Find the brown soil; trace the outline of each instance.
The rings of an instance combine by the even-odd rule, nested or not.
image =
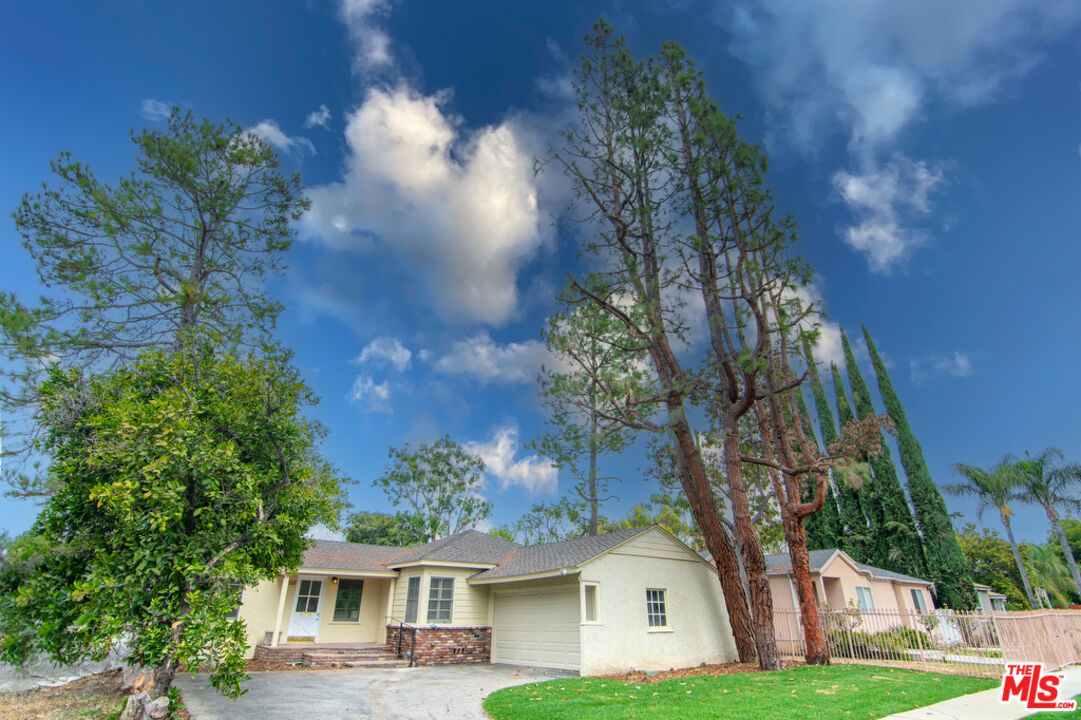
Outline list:
[[[756,663],[729,663],[727,664],[717,664],[661,671],[649,674],[637,671],[628,673],[603,677],[614,680],[638,683],[653,683],[671,679],[707,675],[715,676],[762,672]],[[782,661],[783,669],[788,669],[804,664],[796,661]]]
[[[127,694],[119,688],[121,671],[115,670],[88,676],[59,687],[41,687],[30,690],[8,693],[0,693],[0,720],[70,720],[75,717],[84,720],[101,720],[117,713],[123,708]],[[180,720],[193,720],[187,710],[181,705],[176,711],[176,716]]]

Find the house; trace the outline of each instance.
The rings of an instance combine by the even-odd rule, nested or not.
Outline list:
[[[809,551],[809,561],[812,581],[819,607],[828,606],[838,610],[856,606],[863,612],[888,611],[907,613],[926,613],[934,611],[931,590],[934,584],[925,580],[885,570],[857,562],[839,548]],[[798,612],[798,602],[788,554],[766,554],[767,573],[772,593],[775,612]]]
[[[401,636],[421,664],[493,662],[577,670],[584,674],[661,669],[734,661],[737,655],[722,592],[713,566],[657,525],[561,542],[527,546],[471,530],[415,547],[387,547],[317,540],[297,572],[244,590],[239,615],[246,622],[249,644],[258,658],[298,648],[386,642],[395,647]]]
[[[977,583],[973,583],[977,594],[977,609],[984,612],[1006,612],[1006,606],[1007,596],[994,590],[989,586]]]

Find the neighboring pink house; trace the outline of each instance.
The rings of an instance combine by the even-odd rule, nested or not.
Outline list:
[[[934,612],[931,590],[934,584],[925,580],[881,569],[855,561],[846,553],[838,548],[810,551],[809,556],[812,581],[819,607],[829,606],[835,609],[857,607],[866,612],[885,611],[908,613]],[[785,554],[766,555],[767,572],[773,597],[774,609],[782,614],[796,611],[798,607],[796,591],[792,578],[789,555]]]

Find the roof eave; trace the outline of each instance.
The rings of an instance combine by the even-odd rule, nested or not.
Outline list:
[[[469,585],[486,585],[502,583],[517,582],[580,574],[581,568],[576,566],[557,570],[498,577],[486,578],[468,578],[467,581]]]

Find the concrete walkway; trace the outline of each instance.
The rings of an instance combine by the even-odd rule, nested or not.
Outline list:
[[[236,702],[222,696],[209,685],[206,675],[179,675],[173,683],[181,689],[184,702],[195,720],[295,720],[299,718],[319,718],[323,720],[431,720],[447,718],[458,720],[486,720],[481,706],[483,698],[493,691],[510,686],[569,676],[567,672],[537,668],[484,664],[398,669],[372,669],[368,668],[252,673],[246,687],[251,691]]]
[[[1025,708],[1016,700],[1006,703],[1000,702],[1001,688],[994,689],[959,697],[929,706],[892,715],[881,720],[1018,720],[1035,713]],[[1068,700],[1081,693],[1081,667],[1072,667],[1065,670],[1065,677],[1060,687],[1060,699]]]

